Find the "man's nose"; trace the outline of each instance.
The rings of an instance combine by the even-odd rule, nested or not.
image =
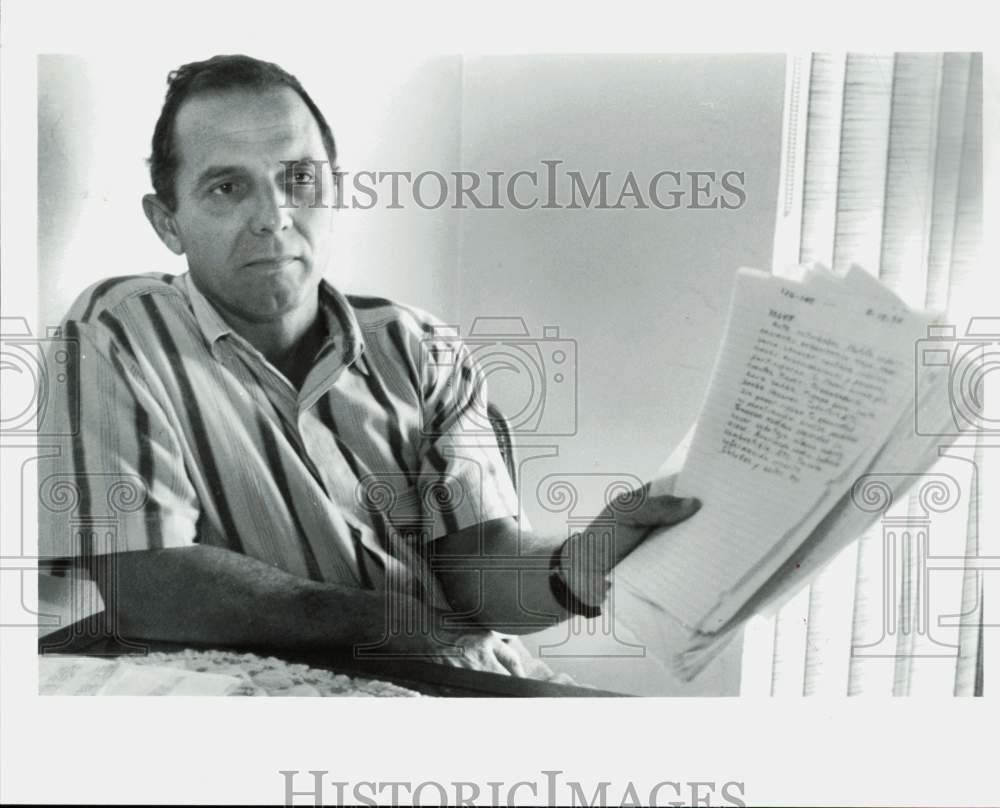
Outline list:
[[[291,227],[292,223],[291,214],[292,208],[284,206],[285,200],[284,190],[276,187],[263,187],[257,192],[252,218],[250,224],[252,232],[257,235],[269,235]]]

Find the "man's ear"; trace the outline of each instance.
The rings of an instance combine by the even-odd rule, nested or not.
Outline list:
[[[142,204],[145,215],[161,240],[175,255],[182,255],[184,251],[179,235],[173,213],[156,194],[145,194],[142,199]]]

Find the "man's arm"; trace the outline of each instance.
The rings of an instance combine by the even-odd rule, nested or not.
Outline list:
[[[565,539],[558,537],[544,537],[519,527],[515,519],[506,516],[468,528],[434,541],[430,557],[447,599],[465,623],[473,623],[509,634],[524,634],[540,630],[570,616],[551,591],[549,561]],[[615,500],[595,519],[592,528],[571,536],[562,552],[565,579],[574,595],[588,605],[599,605],[605,593],[604,578],[626,556],[655,528],[673,525],[693,515],[701,505],[697,499],[650,494],[648,485]]]
[[[244,555],[218,547],[195,545],[175,548],[125,552],[86,564],[105,601],[106,613],[116,615],[118,632],[130,638],[221,645],[280,647],[298,649],[350,649],[360,645],[371,646],[370,653],[392,657],[421,658],[449,665],[504,674],[526,675],[519,655],[480,627],[448,629],[441,625],[439,613],[429,613],[419,602],[402,594],[393,594],[397,601],[390,603],[386,592],[312,581],[291,574]]]
[[[607,592],[606,574],[655,528],[672,525],[693,515],[701,505],[696,499],[651,494],[650,484],[615,498],[582,533],[570,537],[563,548],[564,537],[543,537],[524,527],[512,516],[519,512],[517,498],[492,434],[483,435],[483,425],[488,422],[486,376],[466,346],[434,329],[441,323],[428,322],[433,338],[426,338],[427,330],[414,336],[413,355],[420,358],[424,412],[421,478],[422,500],[433,517],[435,537],[428,548],[431,563],[453,612],[454,623],[475,624],[510,634],[535,632],[569,617],[550,587],[550,562],[557,548],[566,591],[587,606],[599,606]]]
[[[90,575],[96,580],[108,613],[114,614],[118,628],[125,636],[154,640],[299,648],[344,648],[381,641],[389,631],[384,593],[304,579],[241,554],[222,548],[196,544],[191,546],[119,553],[88,563]],[[408,601],[402,609],[416,605]]]

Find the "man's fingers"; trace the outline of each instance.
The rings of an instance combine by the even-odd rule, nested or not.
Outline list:
[[[607,508],[620,524],[650,526],[675,524],[693,515],[701,506],[700,500],[693,497],[678,497],[670,493],[664,493],[660,486],[666,481],[661,481],[655,494],[653,484],[649,481],[639,488],[628,491],[615,497]],[[673,489],[673,476],[669,480],[669,488]]]
[[[639,488],[626,491],[617,495],[608,503],[607,510],[617,517],[627,516],[643,508],[652,498],[650,492],[652,483],[648,481]]]
[[[438,655],[434,657],[435,661],[455,667],[501,674],[510,676],[510,671],[497,658],[491,650],[480,648],[469,648],[460,654],[450,654]]]
[[[511,675],[511,671],[502,662],[490,649],[483,649],[481,653],[477,654],[475,660],[473,667],[478,670],[505,675]]]
[[[526,668],[519,654],[498,636],[487,632],[471,632],[460,637],[457,644],[461,650],[460,653],[446,656],[439,655],[439,659],[444,658],[453,666],[506,675],[527,676]]]
[[[680,523],[696,513],[701,508],[701,501],[694,497],[676,497],[671,495],[651,496],[636,510],[624,516],[622,520],[628,524],[648,526],[652,527],[662,525],[667,526]]]
[[[504,668],[506,672],[519,677],[527,677],[527,672],[519,654],[506,643],[501,640],[497,640],[494,644],[494,651],[496,658]]]

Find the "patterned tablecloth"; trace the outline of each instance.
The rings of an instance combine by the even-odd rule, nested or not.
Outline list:
[[[153,652],[147,655],[109,658],[60,655],[40,656],[39,693],[45,695],[181,695],[356,697],[361,696],[388,697],[419,697],[421,693],[392,683],[358,676],[350,676],[270,657],[218,650],[185,649],[181,651]]]
[[[290,663],[274,657],[263,657],[250,653],[241,654],[216,650],[187,650],[180,652],[157,652],[129,661],[138,664],[180,668],[189,671],[228,675],[242,679],[243,685],[234,688],[226,695],[277,696],[327,696],[342,697],[365,696],[388,697],[419,697],[421,693],[384,681],[340,674],[295,663]]]

